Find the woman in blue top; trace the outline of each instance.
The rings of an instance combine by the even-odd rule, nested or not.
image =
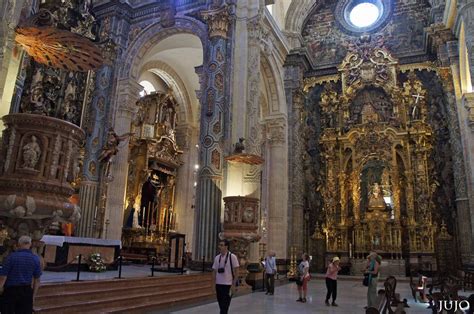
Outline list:
[[[369,282],[367,296],[367,307],[376,307],[377,289],[378,277],[380,269],[381,257],[375,252],[371,252],[368,257],[368,261],[367,265],[366,272],[369,276]]]

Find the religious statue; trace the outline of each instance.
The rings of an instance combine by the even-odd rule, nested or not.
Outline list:
[[[102,162],[108,162],[113,156],[117,154],[118,150],[118,146],[120,142],[124,140],[134,133],[127,133],[120,136],[117,135],[113,128],[109,128],[108,134],[107,137],[107,141],[99,157],[99,161]]]
[[[133,206],[134,211],[133,214],[132,228],[142,228],[139,223],[139,216],[140,208],[140,204],[136,203]]]
[[[369,195],[369,209],[372,208],[385,208],[385,203],[383,197],[382,189],[381,189],[379,184],[378,183],[374,183],[374,184]]]
[[[142,187],[141,198],[141,202],[140,206],[142,209],[139,216],[138,220],[140,225],[146,228],[150,228],[153,222],[153,218],[155,217],[156,213],[154,210],[159,207],[159,202],[161,193],[163,189],[163,186],[157,173],[152,173],[148,178],[148,180],[144,183]]]
[[[41,83],[39,83],[32,88],[30,99],[31,107],[31,113],[38,114],[42,114],[42,115],[46,114],[46,109],[44,101],[43,90]]]
[[[41,150],[39,144],[37,143],[37,139],[35,136],[31,136],[31,141],[25,145],[24,145],[22,149],[23,153],[23,160],[24,162],[22,167],[28,169],[35,169],[35,167],[39,160],[41,155]]]
[[[239,138],[239,143],[238,141],[235,145],[234,152],[234,154],[242,154],[245,149],[245,145],[244,147],[243,143],[245,139],[243,138]]]
[[[172,110],[172,108],[168,108],[165,114],[164,115],[163,123],[164,129],[166,135],[169,135],[172,129],[173,129],[172,122],[173,115]]]

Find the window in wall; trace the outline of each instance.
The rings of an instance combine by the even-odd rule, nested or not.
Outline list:
[[[140,92],[140,96],[142,97],[146,95],[148,95],[154,92],[156,92],[156,90],[152,83],[148,81],[144,80],[139,83],[144,89]]]

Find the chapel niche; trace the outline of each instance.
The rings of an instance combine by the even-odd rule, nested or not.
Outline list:
[[[180,157],[183,152],[177,147],[176,138],[177,110],[178,105],[170,89],[167,93],[159,92],[144,96],[137,103],[138,110],[131,127],[132,134],[130,142],[129,172],[127,182],[127,209],[124,216],[123,241],[125,250],[134,253],[143,253],[161,256],[161,263],[166,261],[170,234],[175,233],[176,228],[177,214],[175,210],[175,199],[176,179],[178,168],[183,164]]]

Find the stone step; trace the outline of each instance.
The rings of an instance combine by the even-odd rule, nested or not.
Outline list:
[[[140,296],[145,291],[162,292],[173,291],[176,289],[177,283],[172,283],[148,284],[146,285],[133,287],[130,288],[126,287],[115,288],[117,287],[108,287],[104,289],[93,289],[89,291],[62,291],[56,294],[44,295],[37,296],[35,302],[36,306],[41,307],[46,306],[52,303],[51,301],[61,299],[61,305],[68,305],[86,301],[97,300],[111,297],[116,298],[131,296]],[[205,280],[196,281],[180,282],[179,285],[195,289],[208,289],[212,284],[211,279]]]
[[[214,290],[207,292],[202,292],[195,294],[191,298],[187,296],[181,297],[171,297],[165,300],[157,300],[157,301],[137,306],[132,306],[124,308],[115,308],[107,310],[105,313],[114,313],[135,314],[146,313],[150,311],[157,311],[171,308],[175,306],[181,306],[195,304],[204,301],[211,300],[215,300],[215,294]]]
[[[41,287],[35,303],[35,310],[39,313],[104,313],[110,311],[117,313],[128,313],[133,310],[138,313],[143,309],[153,309],[159,307],[166,307],[186,303],[195,303],[214,296],[211,273],[195,275],[181,275],[153,278],[141,278],[121,280],[108,280],[93,282],[78,282],[48,285]],[[41,292],[44,287],[48,288]]]
[[[148,284],[154,284],[158,285],[160,284],[175,283],[179,282],[183,283],[193,281],[203,276],[209,276],[209,274],[192,274],[190,275],[174,275],[159,277],[142,277],[121,279],[93,280],[89,281],[52,283],[43,284],[38,292],[38,296],[47,295],[56,295],[60,292],[72,291],[76,292],[81,291],[88,291],[92,289],[104,289],[112,286],[117,288],[121,288],[125,287],[129,288],[141,286]]]

